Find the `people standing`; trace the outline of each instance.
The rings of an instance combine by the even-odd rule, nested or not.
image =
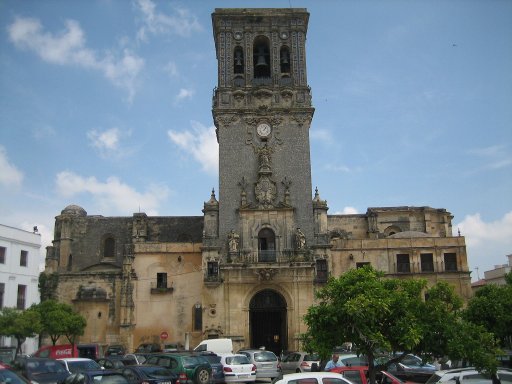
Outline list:
[[[332,357],[332,359],[327,362],[325,366],[324,371],[330,371],[334,368],[339,367],[345,366],[344,365],[339,359],[339,355],[335,354],[333,354]]]

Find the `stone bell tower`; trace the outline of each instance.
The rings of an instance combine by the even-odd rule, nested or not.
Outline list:
[[[309,14],[305,9],[216,9],[212,16],[218,65],[218,81],[213,100],[213,112],[219,146],[219,169],[220,179],[219,202],[219,239],[226,239],[225,244],[220,244],[221,248],[229,247],[228,238],[234,233],[239,236],[237,250],[248,253],[258,250],[285,252],[314,242],[314,233],[310,157],[309,129],[314,110],[311,104],[310,89],[307,84],[305,43]]]
[[[218,67],[218,83],[213,95],[213,114],[219,146],[219,190],[218,201],[214,191],[204,206],[205,223],[202,250],[203,269],[205,274],[202,304],[207,315],[203,322],[203,337],[229,337],[238,342],[238,346],[264,347],[277,353],[291,345],[297,348],[299,336],[305,329],[301,318],[312,301],[318,260],[326,261],[328,250],[326,235],[327,205],[317,195],[312,199],[309,130],[314,110],[307,81],[305,45],[309,13],[304,9],[260,9],[216,9],[212,16]]]

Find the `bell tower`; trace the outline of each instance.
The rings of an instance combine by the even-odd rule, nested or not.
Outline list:
[[[315,243],[311,179],[309,129],[314,110],[306,75],[306,58],[305,45],[309,14],[305,9],[260,9],[216,9],[212,16],[216,52],[218,63],[218,83],[213,95],[213,114],[219,147],[219,246],[228,253],[235,252],[253,256],[254,261],[274,258]]]

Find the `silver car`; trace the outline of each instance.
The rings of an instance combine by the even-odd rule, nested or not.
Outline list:
[[[281,367],[279,361],[277,357],[273,352],[265,350],[255,349],[244,349],[239,351],[236,353],[245,355],[248,357],[250,362],[256,366],[256,379],[258,380],[262,378],[269,378],[273,379],[279,377],[281,374]]]
[[[319,355],[315,353],[299,352],[290,352],[281,362],[281,369],[284,374],[289,373],[310,372],[313,364],[316,364],[318,368],[320,365],[320,359]]]

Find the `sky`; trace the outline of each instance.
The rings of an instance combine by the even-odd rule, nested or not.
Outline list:
[[[199,216],[213,188],[218,192],[218,150],[211,111],[213,90],[217,83],[217,66],[210,14],[217,8],[256,7],[308,8],[310,16],[306,47],[308,82],[312,90],[315,112],[310,131],[313,186],[328,203],[330,214],[365,213],[368,207],[423,206],[446,209],[453,214],[453,232],[465,236],[472,279],[483,278],[484,272],[507,262],[506,255],[512,254],[512,0],[432,0],[376,0],[236,0],[0,0],[0,224],[30,230],[37,225],[42,241],[41,263],[47,246],[51,245],[55,217],[70,203],[83,207],[89,215],[130,216],[137,211],[160,216]]]

